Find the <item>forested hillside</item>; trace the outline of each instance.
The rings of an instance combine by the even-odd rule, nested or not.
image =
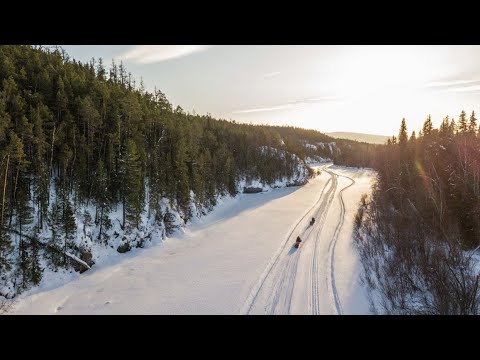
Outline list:
[[[357,232],[356,237],[365,271],[365,279],[376,298],[379,312],[402,314],[478,314],[480,301],[479,280],[479,267],[480,259],[476,252],[480,244],[480,139],[476,116],[473,111],[469,117],[463,110],[457,121],[446,116],[438,129],[434,128],[430,116],[425,122],[417,137],[414,131],[409,137],[405,120],[401,124],[399,135],[388,140],[386,145],[377,147],[371,163],[379,173],[371,200],[364,198],[363,205],[356,218]]]
[[[179,105],[175,109],[160,90],[149,93],[121,64],[113,62],[107,70],[101,58],[85,64],[72,59],[60,48],[51,49],[29,46],[0,46],[0,188],[1,208],[0,235],[0,295],[11,296],[41,281],[44,270],[71,269],[83,271],[92,266],[99,255],[98,246],[123,252],[169,234],[193,216],[198,216],[211,210],[220,196],[237,194],[253,180],[266,184],[298,185],[304,183],[312,173],[305,162],[332,159],[344,160],[352,148],[316,131],[287,127],[253,126],[186,113]]]

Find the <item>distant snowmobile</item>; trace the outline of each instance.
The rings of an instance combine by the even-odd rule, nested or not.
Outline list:
[[[295,248],[299,248],[300,245],[302,241],[300,237],[298,235],[294,246]]]
[[[315,219],[313,216],[310,222],[310,226],[313,226],[314,222],[315,224]]]

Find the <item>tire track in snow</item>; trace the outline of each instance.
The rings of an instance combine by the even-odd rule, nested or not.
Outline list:
[[[334,263],[335,249],[339,233],[344,223],[345,217],[345,206],[343,198],[343,192],[347,189],[355,184],[355,180],[349,177],[344,175],[340,175],[336,174],[338,176],[344,177],[348,179],[353,182],[351,184],[345,187],[339,192],[339,196],[341,208],[340,218],[329,245],[328,252],[328,257],[329,263],[327,266],[326,279],[327,289],[331,290],[332,302],[337,312],[337,314],[341,315],[343,314],[343,310],[336,286],[335,279],[334,270],[335,272]]]
[[[321,231],[323,225],[322,221],[317,221],[314,225],[309,227],[304,231],[302,245],[298,250],[291,249],[287,255],[286,259],[287,263],[283,268],[283,270],[277,273],[277,280],[273,282],[275,287],[271,296],[272,301],[268,303],[265,309],[265,314],[279,314],[290,313],[291,304],[292,300],[298,263],[300,254],[299,249],[304,246],[314,231],[316,227],[320,227],[317,233]],[[318,208],[313,215],[317,219],[324,219],[333,200],[333,196],[335,192],[337,185],[336,177],[330,174],[332,182],[330,187]]]
[[[273,293],[273,297],[271,296],[272,301],[268,303],[265,308],[265,314],[280,314],[282,309],[289,307],[290,305],[293,292],[293,287],[295,280],[295,275],[299,257],[297,251],[294,252],[288,260],[287,266],[283,270],[278,277],[281,280],[276,282],[275,288]]]
[[[264,309],[264,314],[289,314],[290,312],[294,289],[298,263],[300,254],[300,250],[306,243],[318,227],[317,236],[322,229],[327,214],[334,197],[337,186],[337,181],[336,176],[329,173],[331,177],[326,185],[331,182],[330,188],[323,197],[321,203],[313,214],[317,220],[313,226],[308,226],[301,235],[303,239],[301,247],[297,251],[292,248],[282,256],[283,261],[278,262],[274,271],[272,267],[271,275],[275,278],[272,279],[273,287],[267,303]],[[276,270],[281,264],[282,266],[279,271]],[[319,303],[318,298],[315,302]],[[324,193],[325,188],[322,193]]]
[[[330,207],[333,201],[335,193],[338,183],[336,174],[329,172],[332,177],[333,181],[332,189],[327,198],[328,202],[324,211],[322,212],[319,224],[320,225],[316,235],[314,246],[312,259],[311,266],[311,272],[310,277],[312,282],[311,301],[312,301],[311,306],[312,314],[316,315],[320,315],[320,308],[319,277],[318,250],[318,244],[323,227]]]
[[[292,236],[295,231],[308,214],[316,207],[321,200],[326,189],[332,179],[331,177],[327,182],[323,188],[321,193],[318,199],[312,207],[306,211],[304,215],[298,220],[286,238],[283,244],[279,248],[274,256],[274,261],[269,263],[257,282],[257,284],[252,290],[241,309],[240,314],[249,314],[251,311],[256,301],[258,296],[264,285],[266,280],[269,276],[280,258],[282,253]],[[326,166],[324,166],[319,170],[324,170]]]

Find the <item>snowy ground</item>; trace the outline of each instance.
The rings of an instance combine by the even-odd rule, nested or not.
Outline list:
[[[370,170],[327,166],[322,173],[303,187],[291,187],[258,194],[243,194],[234,199],[225,200],[211,213],[189,226],[183,233],[168,239],[160,245],[145,249],[136,249],[124,255],[102,263],[63,286],[20,298],[11,312],[21,314],[235,314],[243,313],[260,314],[268,313],[283,314],[360,314],[368,312],[368,306],[363,288],[358,285],[359,266],[351,240],[353,220],[361,194],[369,192],[374,173]],[[292,247],[298,234],[304,240],[299,250]],[[311,228],[307,225],[313,215],[317,220]]]

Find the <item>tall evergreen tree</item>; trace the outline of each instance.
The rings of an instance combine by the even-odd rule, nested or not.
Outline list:
[[[408,141],[407,127],[406,126],[405,118],[403,118],[401,124],[401,125],[399,133],[399,138],[398,136],[400,146],[406,146],[406,145]]]
[[[134,141],[130,140],[126,143],[125,156],[123,160],[124,164],[125,183],[124,214],[124,227],[127,221],[128,224],[138,228],[140,224],[140,215],[143,209],[143,185],[141,175],[142,175],[141,168],[140,157],[138,153],[137,147]]]
[[[433,125],[431,120],[431,116],[429,114],[426,120],[423,125],[422,130],[423,136],[425,137],[431,135],[433,129]]]
[[[473,134],[476,134],[478,129],[477,128],[477,120],[475,116],[475,112],[473,110],[469,120],[468,131]]]
[[[62,218],[62,222],[64,237],[63,261],[65,265],[67,261],[67,253],[72,244],[73,239],[75,235],[77,227],[76,224],[75,215],[71,204],[69,200],[65,198],[62,202],[63,212]]]
[[[466,133],[468,130],[468,125],[465,111],[462,110],[462,111],[459,117],[458,126],[458,131],[462,133]]]

